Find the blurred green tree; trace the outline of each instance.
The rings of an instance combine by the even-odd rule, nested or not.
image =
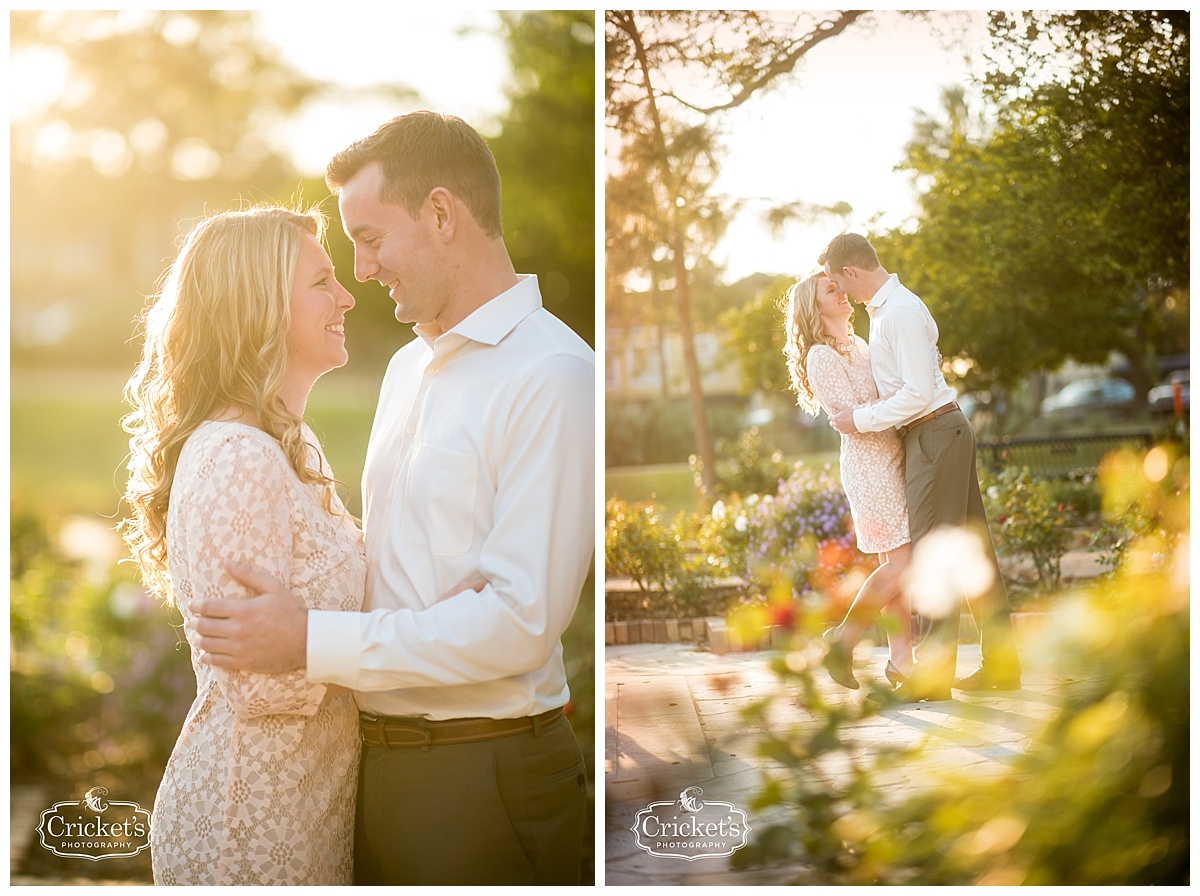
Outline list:
[[[1128,361],[1128,375],[1142,398],[1156,377],[1155,354],[1186,351],[1189,250],[1189,31],[1187,14],[1166,11],[1068,12],[1064,13],[995,13],[991,19],[993,45],[983,121],[968,114],[960,94],[947,94],[939,123],[919,121],[905,164],[924,188],[916,233],[893,232],[878,239],[884,259],[928,302],[941,326],[943,353],[954,359],[969,389],[1009,390],[1030,372],[1059,366],[1068,358],[1095,364],[1117,351]]]
[[[658,247],[646,256],[670,260],[674,272],[671,286],[683,348],[695,432],[705,491],[715,487],[715,458],[703,397],[691,317],[690,262],[705,253],[703,245],[692,242],[698,221],[703,221],[716,160],[715,117],[720,112],[737,107],[792,72],[807,51],[838,34],[865,13],[861,11],[834,12],[827,20],[810,13],[781,14],[749,11],[654,11],[606,10],[606,119],[620,142],[619,158],[628,178],[638,168],[653,196],[651,203],[633,202],[630,211],[653,227],[642,232]],[[617,272],[617,281],[629,273],[645,275],[647,263]]]
[[[490,142],[502,177],[506,243],[518,270],[538,273],[545,305],[590,344],[595,344],[595,124],[594,14],[589,10],[500,12],[501,32],[507,44],[513,75],[507,94],[510,104],[500,134]]]

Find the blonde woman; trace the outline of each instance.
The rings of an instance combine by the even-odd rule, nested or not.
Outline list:
[[[209,216],[191,231],[146,316],[143,358],[125,389],[134,411],[124,420],[132,448],[126,497],[133,511],[123,530],[147,585],[189,617],[189,601],[200,596],[248,596],[225,570],[226,561],[257,568],[283,580],[310,608],[359,610],[364,595],[365,561],[361,535],[337,496],[331,471],[314,434],[303,420],[307,396],[319,376],[346,363],[344,321],[355,300],[338,282],[321,240],[325,221],[318,213],[259,208]],[[273,676],[225,670],[202,663],[191,645],[197,690],[155,800],[151,840],[153,873],[157,884],[349,884],[352,880],[353,830],[359,745],[357,708],[349,691],[306,681],[303,670]]]
[[[859,550],[878,555],[879,565],[862,585],[842,622],[823,635],[827,649],[822,662],[834,680],[847,688],[858,689],[852,666],[854,644],[878,611],[892,618],[887,628],[890,657],[884,672],[891,684],[899,686],[912,668],[911,608],[900,582],[911,557],[902,445],[894,429],[883,432],[842,435],[840,458],[841,478],[851,509]],[[870,365],[867,345],[851,328],[853,309],[846,294],[821,273],[791,285],[786,296],[786,356],[793,390],[801,407],[812,417],[823,409],[829,414],[870,403],[879,398]]]

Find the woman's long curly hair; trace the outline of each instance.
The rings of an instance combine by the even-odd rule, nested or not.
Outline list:
[[[289,411],[280,396],[286,368],[291,295],[299,251],[305,234],[322,239],[327,221],[317,209],[295,211],[272,206],[213,214],[192,228],[142,317],[145,337],[142,359],[126,385],[125,398],[134,410],[121,421],[130,438],[129,476],[124,497],[133,511],[120,530],[141,570],[146,586],[171,602],[166,536],[172,482],[182,447],[199,425],[235,407],[248,409],[265,432],[277,439],[301,482],[322,486],[326,509],[331,511],[334,481],[311,465],[312,452],[303,435],[302,419]]]
[[[792,390],[796,393],[799,406],[808,414],[815,417],[821,408],[808,381],[807,358],[809,350],[816,344],[824,344],[843,354],[847,354],[834,337],[825,332],[817,300],[817,282],[825,275],[818,272],[791,285],[780,303],[784,311],[786,335],[784,350]],[[852,333],[853,313],[847,325],[847,332]]]

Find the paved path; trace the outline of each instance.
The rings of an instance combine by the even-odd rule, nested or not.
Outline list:
[[[691,644],[608,646],[605,663],[605,720],[606,856],[603,882],[610,885],[768,884],[792,882],[795,869],[786,867],[737,872],[730,869],[726,858],[685,859],[649,855],[638,846],[631,828],[639,811],[655,800],[676,800],[686,787],[700,786],[705,801],[726,801],[749,812],[750,828],[768,821],[749,811],[767,761],[754,756],[757,729],[745,725],[739,710],[767,694],[779,694],[767,722],[775,729],[801,725],[810,717],[783,690],[767,661],[778,654],[766,652],[714,655]],[[1026,750],[1047,719],[1052,718],[1071,684],[1049,668],[1032,661],[1039,632],[1032,624],[1018,629],[1025,669],[1021,692],[954,693],[955,700],[893,707],[849,726],[845,733],[855,744],[860,760],[893,745],[925,745],[920,758],[890,771],[879,785],[902,796],[929,781],[931,773],[965,771],[974,777],[1004,775],[1012,761]],[[881,677],[887,649],[862,644],[856,653],[856,676],[862,681]],[[865,693],[844,691],[818,669],[818,686],[833,699],[855,700]],[[973,670],[979,661],[978,645],[961,645],[959,652],[959,674]],[[808,661],[818,657],[815,645]]]

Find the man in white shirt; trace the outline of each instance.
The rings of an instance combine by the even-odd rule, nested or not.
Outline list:
[[[361,710],[362,760],[356,845],[357,884],[577,884],[586,799],[586,766],[562,709],[569,697],[560,639],[574,612],[594,548],[594,352],[542,305],[536,277],[516,274],[502,238],[499,175],[487,144],[463,120],[421,111],[393,120],[333,158],[326,181],[337,195],[344,228],[355,245],[355,278],[378,281],[390,291],[398,321],[412,323],[418,337],[395,354],[384,378],[363,472],[363,501],[368,573],[362,614],[303,610],[279,584],[244,569],[236,577],[262,595],[245,601],[204,601],[198,608],[200,645],[214,665],[270,672],[305,666],[309,679],[354,689]]]
[[[836,413],[830,423],[840,433],[871,432],[897,427],[905,447],[906,493],[913,546],[937,527],[969,527],[979,534],[993,577],[992,589],[968,602],[981,634],[982,665],[968,676],[955,679],[959,618],[958,605],[942,617],[929,619],[929,632],[916,649],[916,662],[909,677],[895,692],[897,702],[951,699],[951,686],[962,690],[1020,689],[1020,665],[1015,646],[1008,600],[988,530],[977,474],[974,432],[942,375],[937,326],[924,303],[881,266],[874,248],[862,235],[847,233],[834,238],[818,259],[827,277],[867,308],[870,319],[869,347],[872,370],[881,399],[866,406]]]

